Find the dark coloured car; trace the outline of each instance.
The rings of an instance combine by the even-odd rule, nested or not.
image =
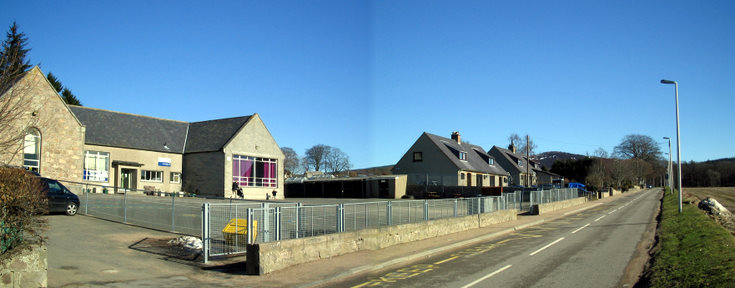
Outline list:
[[[67,215],[72,216],[76,215],[78,209],[80,204],[80,201],[77,195],[73,193],[62,184],[56,180],[45,178],[40,178],[44,187],[44,191],[47,196],[49,213],[58,212],[63,212]]]

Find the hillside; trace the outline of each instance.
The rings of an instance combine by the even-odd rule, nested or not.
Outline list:
[[[543,166],[550,169],[555,161],[571,159],[575,160],[584,158],[587,156],[583,155],[570,153],[557,151],[548,151],[550,152],[545,152],[538,154],[531,159],[535,159]]]

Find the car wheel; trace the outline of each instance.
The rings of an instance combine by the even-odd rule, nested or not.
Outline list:
[[[66,207],[66,211],[65,209],[67,215],[72,216],[76,215],[78,207],[76,203],[72,202],[69,202]]]

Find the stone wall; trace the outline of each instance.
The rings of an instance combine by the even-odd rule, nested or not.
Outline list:
[[[78,182],[82,180],[83,166],[83,152],[85,129],[66,105],[38,67],[34,67],[7,92],[0,97],[0,103],[14,108],[19,114],[7,123],[13,128],[12,135],[0,135],[0,139],[24,134],[27,128],[37,129],[40,133],[40,141],[41,145],[39,171],[43,176],[56,179]],[[16,166],[23,166],[23,139],[17,139],[18,148],[0,155],[0,161]]]
[[[247,246],[247,261],[246,269],[248,274],[259,275],[270,273],[294,265],[365,250],[375,250],[399,244],[422,240],[486,226],[498,223],[512,221],[517,219],[518,210],[502,210],[496,212],[452,218],[448,218],[429,221],[348,232],[274,242],[252,244]]]
[[[534,215],[537,215],[551,212],[570,207],[580,205],[587,202],[587,198],[581,197],[568,200],[533,205],[532,210]]]
[[[13,249],[0,256],[0,288],[11,287],[17,288],[26,287],[47,287],[47,247],[43,244],[36,244],[30,245],[26,244]]]

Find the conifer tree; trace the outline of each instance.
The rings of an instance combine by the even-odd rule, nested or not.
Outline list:
[[[27,53],[31,50],[26,48],[27,36],[22,32],[18,32],[18,26],[14,21],[6,35],[6,39],[2,44],[2,51],[0,51],[0,75],[10,78],[21,74],[31,68],[30,60],[26,59]]]

